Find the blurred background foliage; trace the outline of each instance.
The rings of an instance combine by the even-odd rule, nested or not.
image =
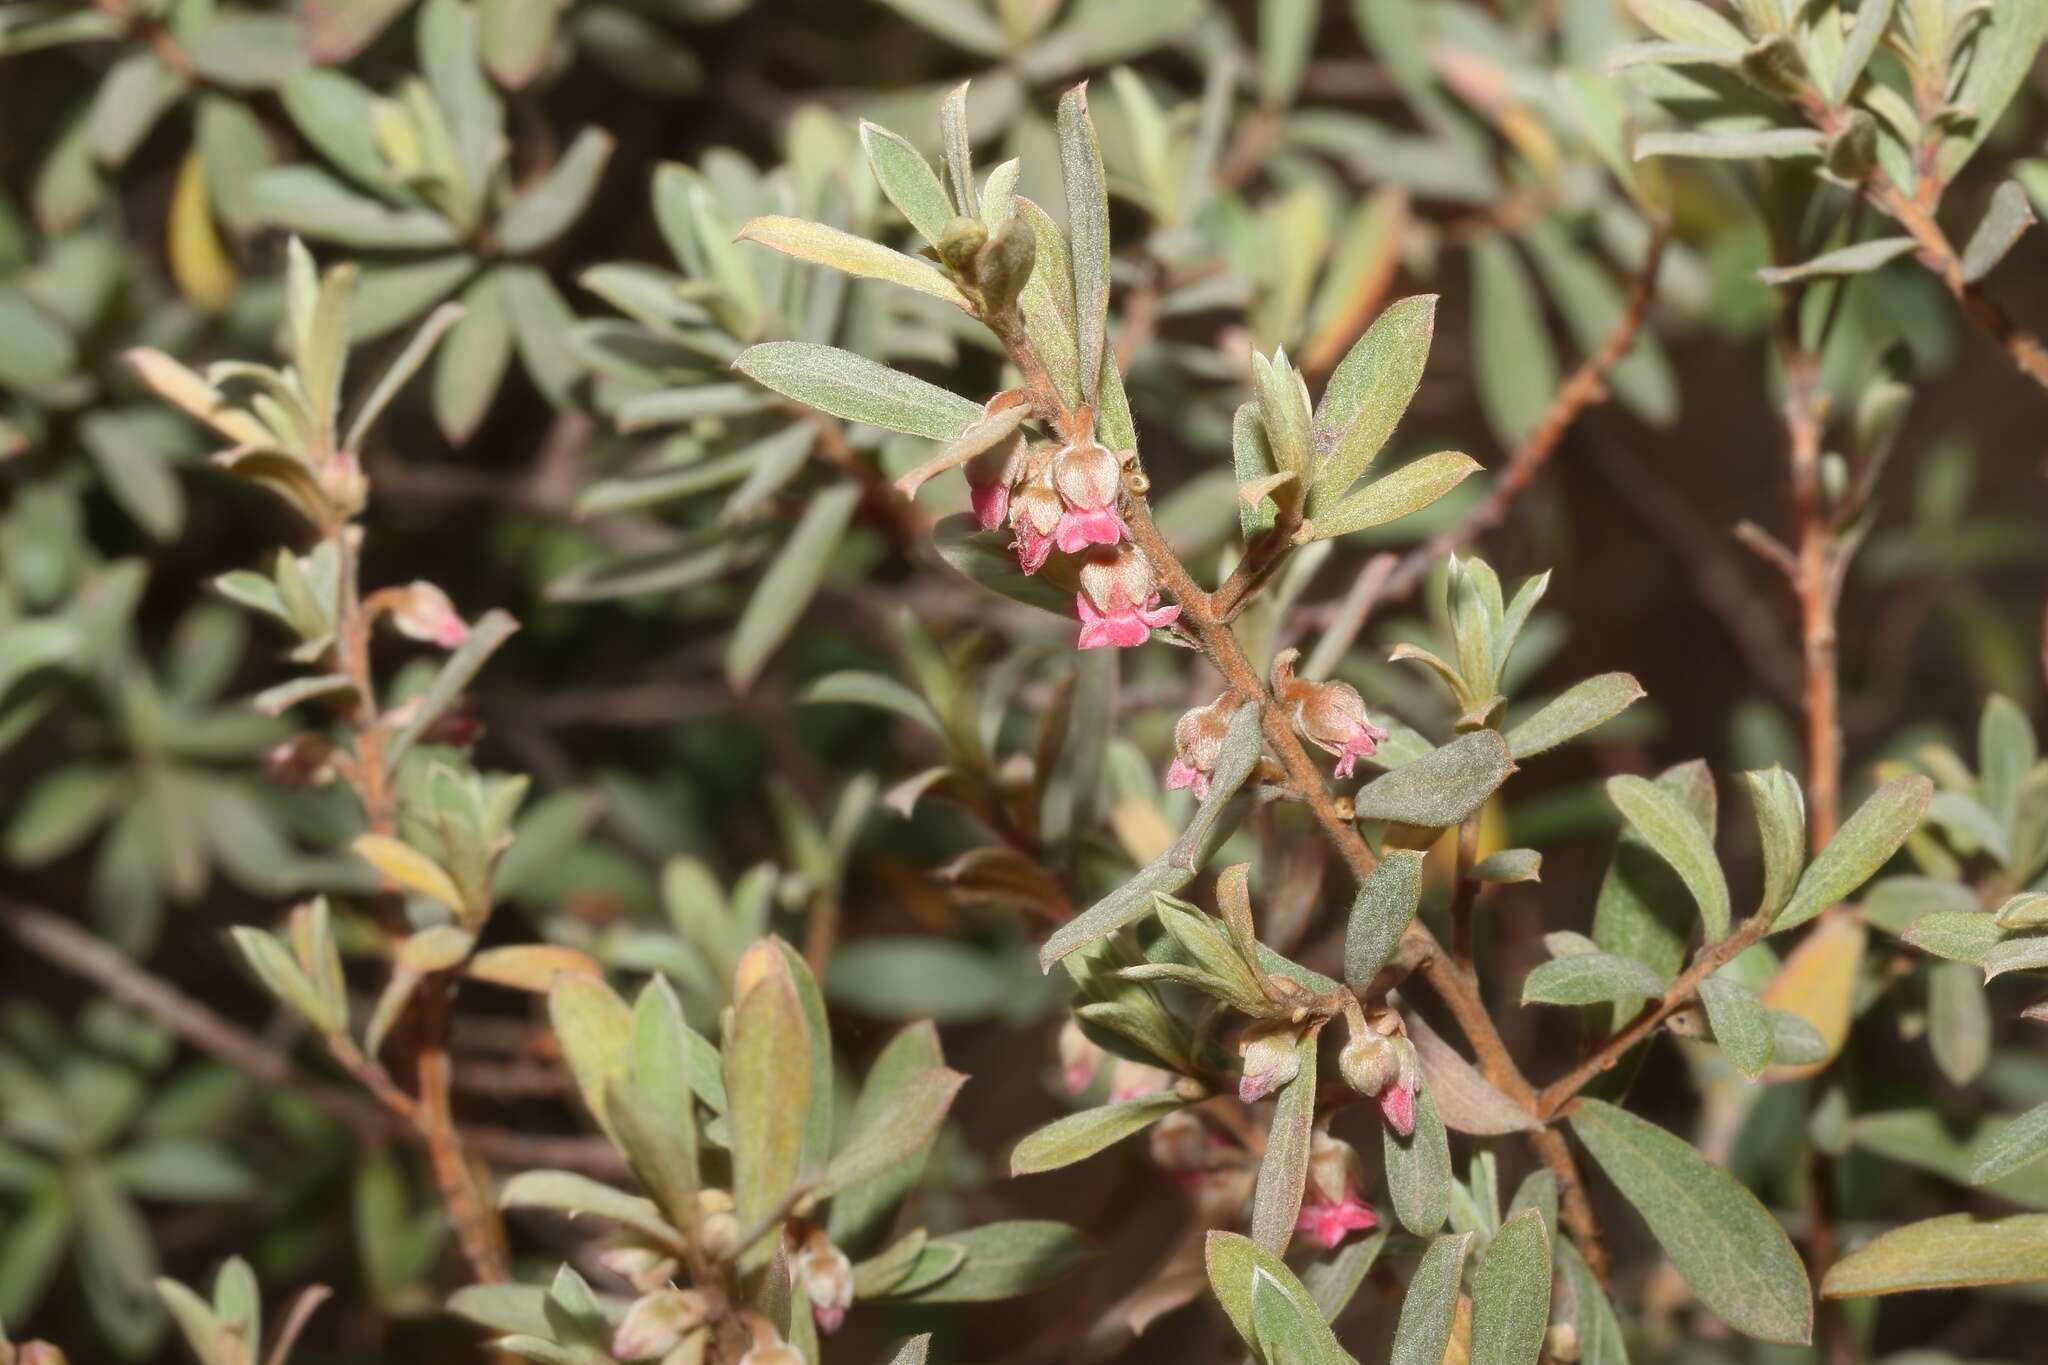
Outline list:
[[[1075,659],[1062,625],[949,578],[885,484],[927,454],[924,442],[811,416],[728,367],[752,341],[824,340],[979,394],[995,388],[1002,358],[953,308],[734,243],[749,218],[788,213],[904,244],[912,238],[867,171],[855,119],[869,116],[934,150],[943,91],[971,78],[967,115],[985,165],[1022,157],[1021,191],[1061,216],[1052,110],[1060,89],[1089,77],[1113,201],[1123,319],[1115,334],[1162,526],[1189,564],[1212,567],[1235,546],[1231,414],[1252,392],[1248,353],[1284,350],[1316,384],[1392,297],[1441,292],[1437,341],[1395,455],[1456,446],[1499,471],[1566,374],[1613,328],[1651,243],[1645,195],[1669,196],[1674,228],[1646,332],[1485,549],[1505,578],[1554,571],[1503,689],[1536,701],[1569,679],[1626,668],[1650,698],[1488,809],[1485,843],[1543,850],[1544,878],[1495,893],[1480,932],[1508,978],[1589,902],[1615,826],[1597,779],[1704,755],[1717,770],[1798,763],[1798,670],[1787,604],[1726,528],[1780,517],[1781,445],[1764,342],[1774,305],[1758,269],[1787,262],[1733,171],[1708,163],[1634,162],[1622,131],[1649,108],[1605,63],[1638,29],[1609,0],[522,0],[259,3],[13,0],[0,8],[0,812],[7,904],[58,907],[156,975],[283,1045],[220,935],[302,894],[366,890],[367,869],[340,853],[361,822],[332,789],[279,786],[281,724],[239,703],[278,680],[280,664],[208,584],[294,534],[272,503],[206,466],[192,427],[145,401],[120,355],[149,344],[193,362],[268,353],[282,320],[285,233],[363,267],[353,330],[374,369],[409,324],[450,298],[468,310],[367,451],[377,583],[431,577],[471,613],[502,605],[524,624],[472,691],[477,764],[534,777],[495,885],[529,937],[582,948],[617,970],[666,973],[698,1028],[716,1020],[741,949],[764,928],[841,943],[823,983],[849,1075],[907,1018],[935,1015],[969,1085],[928,1173],[926,1200],[983,1218],[1053,1205],[1105,1249],[1071,1304],[907,1312],[891,1326],[942,1329],[938,1359],[1059,1359],[1137,1277],[1177,1195],[1133,1158],[1092,1165],[1060,1186],[992,1183],[987,1154],[1056,1111],[1051,1038],[1060,991],[1036,972],[1029,943],[1193,809],[1156,781],[1174,715],[1208,696],[1180,655]],[[343,1291],[304,1360],[457,1359],[472,1335],[438,1315],[447,1247],[412,1151],[362,1144],[312,1103],[217,1064],[13,945],[0,958],[0,1320],[84,1345],[73,1358],[147,1359],[170,1348],[146,1281],[159,1265],[194,1283],[239,1250],[273,1290],[318,1278]],[[1920,384],[1841,608],[1848,751],[1861,766],[1941,740],[1969,753],[1986,693],[2038,713],[2043,542],[2037,396],[1956,320],[1935,280],[1902,265],[1843,285],[1822,383],[1853,409],[1881,357]],[[464,1111],[528,1132],[575,1132],[561,1064],[532,1010],[495,1000],[457,1032]],[[1838,1084],[1958,1113],[2048,1098],[2048,1068],[2001,1029],[1973,1069],[1883,1052]],[[1296,561],[1262,628],[1268,650],[1338,618],[1362,552],[1420,541],[1488,496],[1484,474],[1428,512]],[[1944,1208],[1939,1134],[1874,1127],[1842,1144],[1845,1218]],[[1414,603],[1382,611],[1332,670],[1409,728],[1443,736],[1455,709],[1386,649],[1445,631]],[[1886,1318],[1889,1341],[2016,1358],[2038,1345],[2041,1304],[1916,1302]],[[1720,1154],[1759,1190],[1787,1177],[1803,1103],[1784,1086],[1747,1111]],[[1955,200],[1986,202],[2000,166],[2048,152],[2048,85],[2039,66]],[[1653,1306],[1640,1359],[1778,1361],[1771,1347],[1674,1339]],[[1996,275],[2012,312],[2048,311],[2048,256],[2029,238]],[[1198,1312],[1158,1326],[1127,1358],[1173,1358],[1226,1339]],[[1570,1028],[1506,1006],[1506,1031],[1569,1060]],[[1926,1014],[1894,1000],[1871,1030],[1920,1038]],[[1647,1099],[1683,1122],[1685,1086],[1650,1076]]]

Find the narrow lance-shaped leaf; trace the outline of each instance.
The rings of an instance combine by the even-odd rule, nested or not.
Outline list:
[[[1919,1290],[1963,1288],[2048,1281],[2048,1213],[2020,1214],[1994,1220],[1980,1220],[1964,1212],[1893,1228],[1846,1255],[1829,1270],[1821,1291],[1828,1298],[1851,1298]]]
[[[1470,1233],[1441,1235],[1432,1240],[1418,1263],[1402,1302],[1388,1365],[1441,1365],[1455,1324],[1464,1264],[1474,1236]]]
[[[1367,484],[1310,521],[1310,534],[1319,540],[1391,523],[1434,504],[1480,468],[1477,462],[1463,452],[1443,451],[1424,456]]]
[[[1086,84],[1070,89],[1059,101],[1057,121],[1071,237],[1077,348],[1083,401],[1092,404],[1097,400],[1105,354],[1110,286],[1110,232],[1107,193],[1101,154],[1088,110]]]
[[[1013,1176],[1032,1174],[1059,1168],[1084,1159],[1138,1131],[1185,1103],[1179,1095],[1168,1089],[1065,1116],[1023,1138],[1012,1152],[1010,1171]]]
[[[1470,1365],[1533,1365],[1541,1353],[1549,1318],[1552,1273],[1549,1230],[1540,1210],[1530,1206],[1505,1221],[1487,1247],[1474,1280]]]
[[[736,691],[747,690],[769,658],[792,631],[815,594],[860,502],[860,487],[851,483],[830,487],[816,494],[757,586],[736,624],[726,655],[726,674]]]
[[[826,1170],[825,1184],[834,1191],[871,1177],[925,1149],[937,1133],[965,1076],[940,1066],[909,1077],[896,1091],[893,1103],[853,1134],[843,1149],[833,1157]]]
[[[790,1191],[799,1175],[812,1087],[821,1081],[811,1075],[811,1047],[804,1013],[779,951],[771,944],[757,943],[741,961],[741,975],[758,977],[738,998],[725,1055],[725,1081],[729,1102],[735,1214],[743,1230],[760,1226]],[[769,1238],[742,1257],[745,1264],[762,1265],[774,1250]]]
[[[1452,1176],[1447,1135],[1429,1086],[1425,1083],[1416,1093],[1413,1131],[1405,1138],[1386,1127],[1383,1134],[1387,1188],[1402,1226],[1419,1237],[1434,1234],[1448,1217]]]
[[[1971,1185],[1985,1185],[2030,1165],[2048,1155],[2048,1103],[2042,1103],[2003,1127],[1991,1131],[1979,1143],[1973,1155],[1969,1178]]]
[[[734,362],[734,367],[771,390],[842,419],[942,441],[953,441],[983,414],[979,404],[854,353],[818,343],[783,341],[753,345]]]
[[[1678,800],[1655,783],[1631,774],[1611,778],[1607,784],[1609,797],[1636,830],[1682,879],[1699,907],[1709,943],[1727,934],[1731,911],[1727,883],[1706,830]]]
[[[1305,1287],[1279,1258],[1238,1233],[1217,1230],[1209,1232],[1205,1246],[1205,1265],[1213,1293],[1242,1339],[1250,1346],[1260,1341],[1255,1304],[1261,1293],[1277,1293],[1289,1302],[1301,1324],[1308,1327],[1309,1354],[1298,1365],[1330,1365],[1351,1360],[1337,1342]]]
[[[1758,278],[1768,285],[1783,285],[1821,278],[1851,276],[1870,272],[1911,252],[1916,244],[1911,237],[1892,236],[1872,240],[1833,250],[1795,265],[1765,268],[1758,270]]]
[[[1315,411],[1315,435],[1318,448],[1324,452],[1309,493],[1309,514],[1344,494],[1384,446],[1412,400],[1420,382],[1431,347],[1438,295],[1420,295],[1397,301],[1382,312],[1331,375]]]
[[[1395,822],[1427,828],[1447,828],[1465,820],[1516,770],[1503,738],[1494,730],[1479,730],[1460,737],[1368,783],[1354,795],[1357,818]]]
[[[2036,219],[2025,190],[2017,181],[2007,180],[1998,187],[1984,216],[1966,244],[1961,259],[1962,276],[1967,283],[1978,283],[1992,272]]]
[[[1391,958],[1420,903],[1422,854],[1414,850],[1393,850],[1387,853],[1361,883],[1347,921],[1345,948],[1345,981],[1362,998],[1368,993],[1374,978]]]
[[[1779,1223],[1748,1189],[1674,1135],[1601,1100],[1581,1098],[1569,1117],[1574,1133],[1647,1223],[1683,1278],[1702,1303],[1735,1328],[1761,1340],[1801,1345],[1812,1338],[1812,1295],[1805,1268]]]
[[[1660,995],[1665,982],[1648,966],[1629,958],[1596,950],[1569,953],[1538,965],[1524,979],[1522,998],[1523,1004],[1586,1005]]]
[[[384,760],[387,771],[395,771],[402,756],[440,718],[503,642],[519,629],[518,622],[503,610],[493,609],[471,625],[463,643],[449,655],[427,690],[415,701],[407,719],[386,745]]]
[[[1763,1006],[1749,988],[1729,977],[1714,974],[1700,982],[1699,993],[1717,1042],[1726,1056],[1745,1075],[1753,1079],[1772,1061],[1775,1050],[1775,1036]]]
[[[1275,1105],[1266,1148],[1259,1169],[1253,1203],[1252,1237],[1259,1246],[1276,1255],[1284,1255],[1293,1233],[1305,1192],[1316,1103],[1318,1038],[1310,1031],[1297,1044],[1297,1072],[1282,1090]]]
[[[1908,775],[1886,782],[1860,806],[1806,869],[1790,899],[1771,926],[1774,933],[1798,926],[1849,896],[1885,864],[1918,826],[1933,796],[1932,783],[1924,776]]]
[[[922,155],[904,138],[871,122],[860,124],[860,137],[869,165],[885,194],[927,241],[936,247],[955,213],[942,183]]]
[[[1791,897],[1804,866],[1807,837],[1803,794],[1797,781],[1781,767],[1774,765],[1771,769],[1743,773],[1749,788],[1759,835],[1763,865],[1763,883],[1757,912],[1767,917],[1776,915]]]
[[[1585,679],[1566,690],[1505,733],[1510,753],[1518,761],[1566,743],[1608,721],[1646,694],[1637,679],[1628,673],[1609,673]]]
[[[828,225],[780,215],[768,215],[753,219],[740,230],[740,239],[758,243],[795,258],[835,269],[850,275],[895,283],[966,309],[967,299],[944,272],[929,262]]]

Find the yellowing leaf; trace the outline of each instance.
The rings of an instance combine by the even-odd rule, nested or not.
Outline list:
[[[546,944],[525,944],[487,949],[475,955],[468,964],[464,974],[471,978],[523,991],[545,994],[561,974],[596,977],[601,973],[598,964],[586,954],[576,949]]]
[[[388,836],[367,834],[355,839],[352,849],[387,879],[406,889],[436,900],[459,913],[464,909],[461,895],[452,879],[440,866],[411,846]]]
[[[1812,1025],[1827,1047],[1825,1058],[1799,1066],[1772,1066],[1764,1075],[1768,1084],[1800,1079],[1821,1069],[1839,1053],[1848,1034],[1855,980],[1865,951],[1867,932],[1859,922],[1842,914],[1829,917],[1788,956],[1765,990],[1762,1002],[1768,1007],[1796,1014]]]
[[[175,182],[166,224],[167,257],[172,276],[181,294],[202,312],[221,314],[231,302],[240,281],[216,229],[207,192],[205,163],[196,146],[182,160]]]

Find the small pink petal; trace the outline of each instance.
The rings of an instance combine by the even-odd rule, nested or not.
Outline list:
[[[1246,1073],[1240,1078],[1239,1095],[1241,1102],[1252,1103],[1265,1098],[1275,1087],[1276,1077],[1271,1074]]]
[[[1067,1067],[1061,1073],[1062,1087],[1069,1096],[1077,1096],[1086,1090],[1094,1079],[1095,1068],[1093,1062],[1081,1061]]]
[[[1412,1134],[1414,1126],[1414,1094],[1413,1089],[1390,1083],[1380,1092],[1379,1101],[1384,1120],[1395,1132],[1405,1137]]]
[[[1178,619],[1182,609],[1177,605],[1135,612],[1138,618],[1147,628],[1163,628]]]
[[[1299,1213],[1296,1226],[1324,1249],[1333,1249],[1342,1242],[1349,1232],[1369,1229],[1377,1225],[1377,1217],[1370,1208],[1354,1198],[1348,1197],[1339,1203],[1309,1202],[1304,1204]]]
[[[1007,517],[1009,498],[1009,488],[1007,484],[997,483],[983,486],[970,485],[970,501],[973,514],[980,529],[988,531],[997,529]]]
[[[1113,510],[1107,507],[1090,508],[1069,508],[1063,512],[1055,529],[1058,548],[1065,553],[1079,553],[1094,544],[1114,545],[1124,536],[1125,528]]]
[[[813,1305],[813,1316],[819,1330],[827,1334],[835,1333],[844,1322],[847,1310],[842,1306]]]
[[[1045,563],[1053,548],[1053,540],[1027,526],[1019,528],[1011,547],[1018,557],[1020,569],[1027,575],[1035,574]]]
[[[1176,758],[1170,766],[1165,777],[1165,785],[1167,789],[1174,790],[1192,788],[1202,779],[1198,770]]]

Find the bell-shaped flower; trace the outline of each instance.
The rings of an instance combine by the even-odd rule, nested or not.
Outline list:
[[[1389,732],[1369,722],[1362,697],[1355,687],[1341,681],[1313,682],[1296,677],[1292,666],[1300,651],[1289,648],[1276,657],[1271,670],[1274,695],[1288,709],[1293,728],[1304,739],[1336,757],[1335,775],[1340,778],[1352,777],[1358,757],[1370,757]]]
[[[1007,499],[1009,521],[1013,532],[1012,548],[1024,573],[1033,575],[1042,567],[1054,547],[1054,534],[1064,513],[1064,504],[1050,482],[1050,460],[1040,457],[1029,462],[1032,467]]]
[[[1381,1009],[1361,1028],[1356,1027],[1339,1054],[1340,1073],[1357,1093],[1377,1098],[1386,1124],[1404,1137],[1413,1132],[1415,1095],[1420,1078],[1419,1060],[1398,1013],[1390,1009]]]
[[[785,1235],[792,1281],[804,1288],[818,1329],[828,1334],[836,1331],[842,1324],[853,1299],[853,1273],[849,1258],[829,1240],[822,1228],[793,1221],[788,1225]]]
[[[1122,482],[1122,461],[1102,446],[1090,440],[1063,447],[1052,460],[1052,480],[1065,506],[1056,529],[1056,543],[1063,553],[1080,553],[1093,544],[1113,545],[1126,536],[1126,530],[1115,509]]]
[[[1375,1213],[1358,1195],[1360,1163],[1355,1149],[1318,1128],[1312,1132],[1308,1177],[1296,1226],[1325,1250],[1336,1248],[1350,1232],[1370,1229],[1378,1224]]]
[[[402,588],[388,590],[389,620],[398,631],[409,638],[449,649],[459,647],[468,636],[469,629],[444,591],[430,582],[417,580]]]
[[[1156,582],[1147,560],[1129,545],[1120,545],[1109,551],[1097,551],[1082,564],[1079,575],[1080,591],[1077,595],[1077,613],[1082,623],[1078,648],[1131,647],[1145,643],[1152,629],[1162,627],[1179,618],[1179,606],[1160,607]]]
[[[1294,1079],[1299,1069],[1299,1032],[1294,1025],[1254,1027],[1238,1045],[1243,1062],[1238,1095],[1247,1104],[1262,1099]]]
[[[1021,431],[968,460],[963,470],[969,490],[971,510],[980,530],[992,531],[1002,526],[1008,517],[1012,489],[1022,476],[1025,462],[1025,441]]]
[[[687,1335],[703,1326],[708,1316],[708,1305],[705,1295],[697,1290],[668,1287],[645,1294],[633,1303],[613,1335],[610,1351],[613,1356],[626,1361],[658,1359],[679,1346]]]
[[[1190,789],[1198,801],[1207,798],[1212,773],[1219,758],[1228,723],[1243,700],[1235,694],[1226,692],[1207,705],[1191,709],[1183,714],[1176,723],[1174,733],[1175,754],[1166,775],[1165,784],[1168,789]]]

